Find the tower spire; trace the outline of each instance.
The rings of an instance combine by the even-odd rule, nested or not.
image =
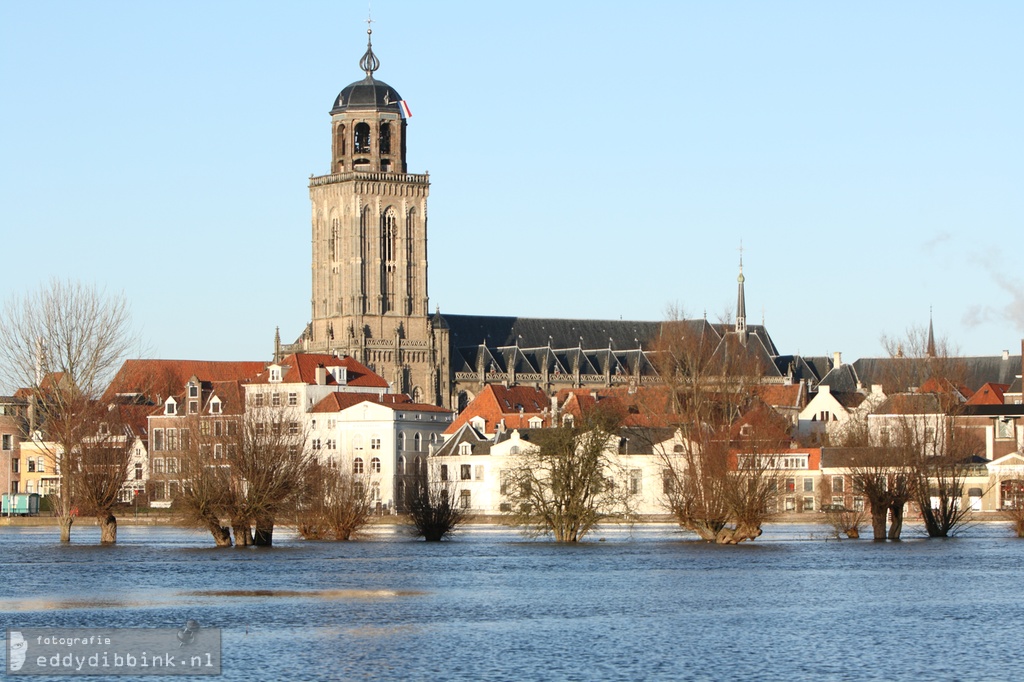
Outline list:
[[[372,51],[372,29],[371,25],[373,21],[369,16],[367,20],[368,27],[367,31],[368,37],[368,45],[366,51],[360,60],[359,64],[361,69],[366,73],[367,78],[372,78],[374,73],[380,66],[379,60]]]
[[[930,305],[929,316],[929,324],[926,353],[929,358],[936,358],[936,350],[933,326],[933,313],[932,308]]]
[[[746,323],[745,300],[744,285],[745,279],[742,268],[743,264],[742,259],[742,243],[741,241],[740,250],[738,285],[738,293],[735,330],[738,333],[746,332]]]

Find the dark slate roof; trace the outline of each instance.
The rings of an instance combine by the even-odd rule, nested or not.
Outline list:
[[[535,348],[549,345],[553,348],[575,348],[594,349],[599,348],[634,349],[641,345],[652,347],[661,329],[661,322],[560,319],[442,314],[450,330],[453,346],[461,347],[477,346],[484,342],[488,347],[517,346],[524,348]]]
[[[805,357],[797,355],[781,355],[774,358],[776,366],[781,375],[787,376],[791,373],[794,382],[804,381],[812,386],[816,386],[831,367],[826,358]]]
[[[860,358],[853,363],[856,373],[865,387],[875,384],[886,384],[888,379],[894,376],[905,377],[914,384],[906,386],[885,387],[890,391],[904,391],[915,385],[920,386],[928,377],[928,360],[924,358]],[[1013,385],[1016,378],[1021,372],[1021,355],[1008,355],[1005,359],[1000,356],[979,356],[950,359],[962,366],[963,379],[957,377],[957,383],[964,383],[971,392],[975,391],[987,382]],[[897,367],[898,363],[911,363],[909,367]]]
[[[394,88],[383,82],[375,79],[370,75],[362,80],[355,82],[345,87],[336,98],[330,113],[334,114],[350,110],[392,111],[399,113],[399,102],[401,97]]]
[[[844,364],[829,371],[821,380],[819,385],[823,385],[828,386],[833,394],[857,392],[859,387],[859,377],[854,365]]]

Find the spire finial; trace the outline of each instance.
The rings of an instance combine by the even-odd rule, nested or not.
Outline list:
[[[372,29],[371,25],[373,22],[372,17],[368,15],[367,23],[368,27],[367,31],[368,37],[368,46],[366,51],[360,60],[359,64],[361,69],[365,72],[368,78],[372,78],[372,74],[380,67],[379,59],[375,56],[372,50]]]

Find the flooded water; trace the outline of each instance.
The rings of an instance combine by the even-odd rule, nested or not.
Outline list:
[[[217,550],[206,535],[170,528],[121,527],[117,547],[97,548],[97,530],[76,527],[72,546],[59,546],[55,528],[0,528],[0,609],[7,627],[180,627],[188,618],[223,631],[223,671],[222,680],[584,680],[1015,679],[1024,674],[1024,541],[1014,539],[1006,526],[991,524],[974,527],[962,538],[943,540],[910,539],[892,544],[827,540],[822,526],[770,526],[757,542],[738,547],[708,546],[665,525],[606,530],[578,547],[528,540],[508,528],[472,527],[447,544],[413,542],[399,530],[382,529],[360,543],[310,543],[279,531],[272,549]]]

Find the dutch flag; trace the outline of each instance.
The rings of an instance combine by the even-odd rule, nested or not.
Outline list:
[[[402,117],[405,119],[410,118],[412,115],[408,105],[405,100],[400,100],[398,103]]]

